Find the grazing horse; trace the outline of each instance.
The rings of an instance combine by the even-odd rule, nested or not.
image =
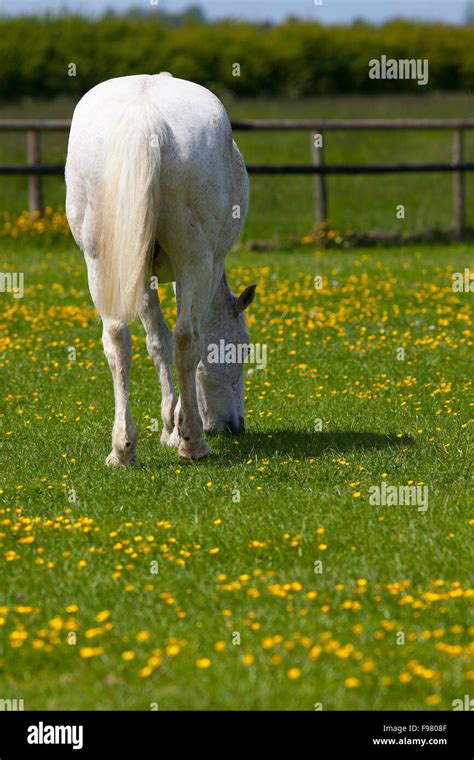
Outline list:
[[[158,373],[162,390],[161,412],[163,423],[161,443],[177,447],[180,457],[197,460],[211,453],[203,435],[223,430],[236,434],[244,431],[244,387],[242,363],[210,363],[207,347],[222,342],[240,347],[249,343],[244,311],[254,300],[255,285],[248,286],[238,298],[229,290],[223,261],[243,227],[248,208],[249,186],[245,163],[232,137],[230,122],[222,103],[204,87],[164,74],[120,77],[98,84],[83,97],[75,109],[70,133],[66,169],[66,210],[72,233],[86,260],[90,293],[103,322],[103,346],[113,377],[115,400],[112,450],[106,461],[109,466],[137,465],[137,430],[131,415],[128,390],[132,351],[128,322],[138,314],[146,331],[147,349]],[[176,282],[177,319],[173,335],[160,308],[156,282]],[[176,398],[171,367],[175,361],[180,395]]]

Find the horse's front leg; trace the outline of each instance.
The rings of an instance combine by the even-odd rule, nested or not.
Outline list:
[[[137,430],[131,416],[128,393],[130,371],[132,356],[131,335],[126,323],[117,320],[106,318],[103,323],[103,346],[113,377],[115,400],[115,414],[112,437],[112,450],[106,460],[107,466],[117,466],[126,467],[138,465],[136,450]]]

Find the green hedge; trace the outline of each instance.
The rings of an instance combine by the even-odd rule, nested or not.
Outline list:
[[[325,27],[312,22],[290,21],[276,27],[229,21],[209,24],[189,23],[177,29],[151,18],[132,18],[111,16],[95,21],[81,17],[0,19],[0,99],[8,100],[25,96],[50,97],[62,94],[78,96],[105,79],[123,75],[166,70],[210,87],[219,93],[228,92],[245,96],[264,95],[288,97],[300,97],[320,94],[353,92],[366,93],[433,89],[442,90],[468,90],[474,86],[474,26],[457,27],[449,25],[394,21],[378,27],[362,23],[346,26]],[[371,80],[368,76],[368,61],[383,54],[395,58],[428,58],[430,65],[429,88],[417,86],[416,81],[394,80]],[[241,66],[241,77],[233,76],[231,65],[237,61]],[[68,76],[68,63],[76,63],[77,77]]]

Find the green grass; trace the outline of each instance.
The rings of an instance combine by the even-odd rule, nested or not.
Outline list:
[[[82,257],[69,240],[49,246],[21,238],[1,241],[0,270],[25,272],[25,298],[0,294],[0,368],[2,374],[0,520],[0,698],[24,698],[26,709],[148,709],[157,702],[160,709],[313,709],[318,702],[326,709],[451,709],[452,700],[470,692],[470,681],[468,612],[472,551],[469,500],[470,463],[468,433],[472,346],[469,341],[472,295],[452,292],[451,273],[468,267],[473,255],[466,246],[315,251],[311,246],[291,253],[232,254],[227,265],[234,290],[257,281],[259,294],[250,316],[251,339],[268,345],[268,368],[247,375],[246,435],[239,439],[220,437],[212,441],[213,458],[198,464],[180,463],[175,451],[161,447],[151,420],[159,416],[160,392],[139,325],[134,326],[134,358],[131,387],[132,412],[140,431],[140,469],[110,472],[103,464],[109,450],[114,396],[88,291]],[[423,513],[415,506],[371,506],[368,489],[383,482],[398,486],[412,482],[429,486],[429,508]],[[171,321],[173,303],[168,289],[162,302]],[[313,289],[316,275],[323,276],[323,290]],[[102,610],[111,612],[105,622],[94,619]],[[70,346],[76,347],[76,361],[67,358]],[[396,360],[399,347],[405,348],[405,361]],[[207,669],[195,665],[202,659],[212,662]],[[126,651],[134,651],[134,660],[121,659]]]
[[[428,228],[449,229],[452,223],[452,176],[448,174],[335,176],[329,178],[329,217],[335,229],[419,231]],[[470,94],[444,93],[442,94],[326,97],[302,101],[240,100],[224,99],[232,119],[282,117],[303,118],[472,117],[474,97]],[[311,230],[315,223],[314,182],[311,177],[291,176],[280,177],[254,176],[252,180],[252,203],[244,240],[272,239],[277,243],[289,236]],[[452,159],[452,133],[440,131],[430,132],[346,132],[329,132],[325,136],[326,162],[331,163],[415,162],[448,161]],[[248,163],[310,163],[310,134],[302,133],[261,132],[257,133],[236,133],[236,138]],[[64,98],[53,102],[29,102],[0,106],[0,118],[15,117],[71,118],[75,104],[72,100]],[[26,178],[0,176],[0,209],[23,210],[27,203]],[[25,138],[22,134],[0,133],[0,161],[25,163]],[[65,133],[43,134],[43,162],[62,163],[66,156],[67,137]],[[61,178],[53,177],[44,179],[45,201],[53,206],[64,203],[64,185]],[[469,130],[466,134],[466,161],[474,160],[474,133]],[[474,207],[467,203],[467,223],[474,228]],[[472,173],[467,175],[467,198],[471,196],[474,188]],[[399,204],[405,205],[405,220],[396,219],[396,209]]]

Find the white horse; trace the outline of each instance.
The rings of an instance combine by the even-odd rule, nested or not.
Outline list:
[[[128,393],[132,351],[128,322],[138,314],[147,332],[147,348],[159,376],[162,391],[161,412],[163,422],[162,443],[177,446],[180,457],[198,459],[211,453],[202,435],[224,429],[236,434],[244,430],[244,388],[242,363],[209,363],[207,348],[224,340],[226,344],[245,345],[249,341],[244,310],[254,301],[255,285],[247,287],[238,298],[228,288],[223,260],[243,227],[248,208],[249,186],[244,161],[232,137],[230,124],[222,103],[204,87],[162,73],[113,79],[97,85],[82,98],[75,109],[69,140],[66,172],[68,221],[77,244],[85,254],[90,292],[103,323],[103,346],[113,376],[115,399],[112,451],[105,462],[112,467],[136,465],[137,430],[131,416]],[[155,282],[176,282],[177,319],[173,337],[160,308]],[[174,353],[180,396],[176,398],[171,369]]]

